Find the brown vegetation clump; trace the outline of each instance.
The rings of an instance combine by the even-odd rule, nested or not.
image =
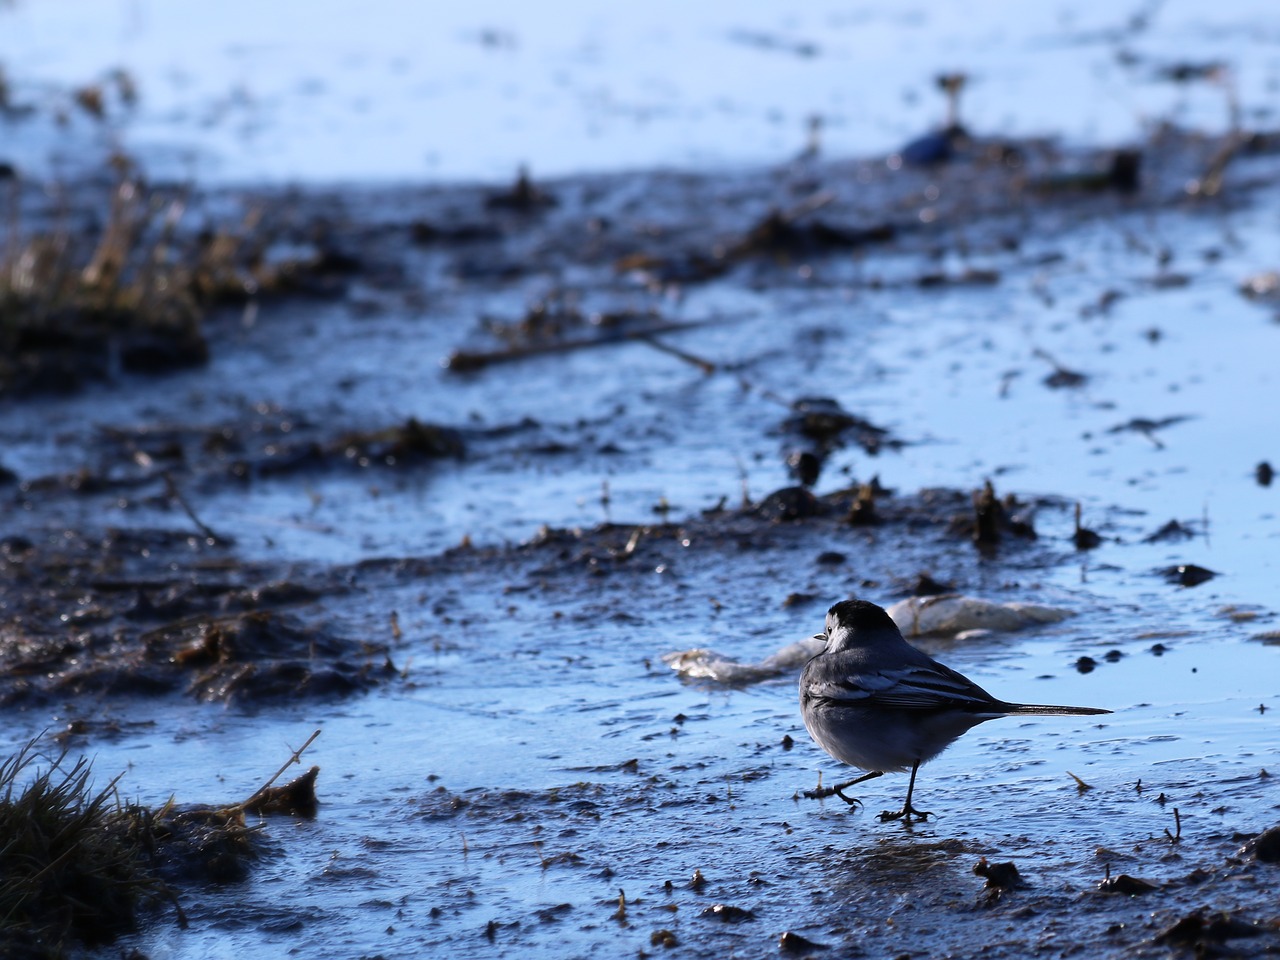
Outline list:
[[[146,866],[142,847],[129,838],[136,812],[120,806],[113,798],[115,781],[96,794],[89,787],[90,764],[83,758],[66,769],[60,756],[22,785],[36,760],[31,743],[0,765],[0,944],[0,956],[61,956],[70,943],[103,944],[132,928],[141,905],[163,898],[168,891]]]
[[[107,220],[90,244],[79,238],[85,232],[66,225],[22,237],[16,213],[10,217],[0,257],[0,393],[69,392],[89,380],[104,379],[118,370],[144,372],[202,364],[208,356],[190,263],[178,255],[174,236],[184,206],[180,199],[165,198],[126,178],[115,187]]]
[[[318,803],[313,789],[319,768],[314,767],[292,783],[276,788],[274,782],[318,736],[318,730],[263,787],[242,803],[221,807],[178,807],[170,801],[156,811],[138,804],[121,804],[116,794],[116,778],[98,792],[90,787],[91,765],[84,757],[67,766],[65,751],[39,770],[34,740],[0,764],[0,960],[39,958],[60,960],[77,947],[103,945],[136,928],[144,916],[167,902],[175,908],[180,927],[187,924],[174,887],[241,882],[247,877],[262,845],[260,830],[245,823],[245,812],[314,817]]]
[[[359,262],[330,248],[311,245],[304,254],[271,259],[266,253],[276,236],[262,224],[263,207],[253,203],[239,224],[198,230],[180,229],[189,202],[185,191],[145,186],[126,157],[111,158],[118,175],[103,222],[62,211],[53,224],[26,231],[21,218],[22,185],[16,175],[0,166],[0,200],[8,209],[0,228],[0,395],[76,391],[86,383],[128,373],[156,373],[204,364],[210,355],[202,324],[206,308],[246,303],[264,295],[341,296],[345,288],[344,278]]]

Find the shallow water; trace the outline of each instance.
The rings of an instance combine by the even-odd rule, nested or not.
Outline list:
[[[506,440],[415,475],[325,474],[306,482],[270,481],[198,498],[201,519],[235,538],[245,559],[312,564],[432,554],[470,536],[481,545],[526,539],[539,524],[597,523],[602,480],[609,480],[612,519],[644,522],[661,496],[682,516],[737,494],[742,463],[753,496],[785,483],[772,430],[786,411],[764,395],[812,385],[916,443],[873,459],[853,449],[835,455],[824,488],[876,473],[890,487],[979,484],[1066,498],[1038,512],[1041,546],[984,561],[963,541],[902,542],[897,535],[793,532],[744,554],[694,540],[599,579],[536,554],[419,578],[373,569],[357,575],[358,589],[317,605],[351,634],[388,641],[393,609],[405,634],[391,654],[408,679],[352,701],[255,709],[109,700],[10,716],[9,743],[74,717],[115,717],[126,733],[83,741],[103,778],[123,769],[122,794],[149,802],[241,799],[317,726],[324,734],[305,759],[321,765],[321,814],[314,823],[267,822],[276,852],[246,885],[185,897],[191,930],[161,922],[135,941],[149,957],[513,950],[558,957],[643,949],[664,929],[694,955],[766,951],[786,929],[823,943],[965,955],[994,928],[1011,957],[1032,940],[1085,942],[1096,955],[1127,955],[1189,909],[1210,904],[1265,918],[1257,892],[1222,866],[1239,839],[1275,822],[1276,730],[1275,648],[1249,638],[1274,624],[1274,495],[1249,475],[1272,435],[1265,396],[1277,328],[1265,310],[1235,294],[1234,281],[1270,256],[1269,193],[1234,219],[1232,264],[1197,267],[1183,290],[1146,292],[1149,256],[1124,252],[1091,223],[1051,240],[1066,257],[1057,307],[1047,308],[1027,290],[1045,268],[1002,264],[1004,282],[983,292],[755,291],[752,320],[681,337],[684,350],[739,362],[753,389],[636,345],[606,359],[582,354],[458,380],[438,367],[458,328],[349,317],[339,306],[271,320],[295,325],[287,353],[265,326],[230,331],[208,370],[166,378],[164,410],[147,380],[29,406],[7,439],[7,464],[27,477],[76,469],[82,434],[104,424],[171,422],[176,408],[215,423],[258,401],[362,423],[418,414],[456,423],[478,408],[493,425],[536,416],[545,433],[575,439],[574,452],[546,459]],[[1096,724],[1069,717],[997,722],[975,730],[923,771],[917,799],[938,818],[908,830],[873,817],[900,802],[905,780],[891,776],[861,787],[866,811],[793,796],[843,773],[805,737],[790,676],[739,690],[682,684],[659,656],[704,645],[753,661],[818,630],[826,603],[856,593],[888,604],[921,567],[978,596],[1066,605],[1078,615],[1051,627],[928,649],[1003,697],[1109,706],[1117,712]],[[79,526],[174,524],[172,510],[85,497],[58,506]],[[1223,879],[1133,901],[1091,893],[1106,870],[1179,884],[1198,866]],[[988,907],[973,868],[979,857],[1014,861],[1033,886]],[[1221,238],[1222,224],[1190,213],[1167,228],[1182,249],[1199,250]],[[1044,387],[1036,346],[1093,379],[1074,394]],[[1192,590],[1167,585],[1155,568],[1195,561],[1223,575]],[[1109,541],[1072,559],[1070,501]],[[1108,429],[1135,416],[1192,416],[1149,439]],[[1134,291],[1103,319],[1080,319],[1078,306],[1114,284]],[[1200,535],[1178,544],[1140,542],[1171,517],[1193,524]],[[1239,624],[1218,614],[1226,603],[1257,606],[1258,620]],[[732,924],[703,912],[719,903],[753,912]],[[325,385],[347,377],[356,385],[325,407]],[[824,548],[846,553],[835,569],[814,563]],[[782,605],[797,590],[819,598],[794,609]],[[1086,654],[1102,664],[1086,675],[1072,665]],[[1184,842],[1167,843],[1179,808]],[[1153,324],[1166,333],[1153,345],[1141,333]],[[624,454],[593,454],[609,438]],[[1001,376],[1021,371],[1002,398]],[[1070,773],[1094,787],[1079,796]],[[29,430],[36,411],[50,430]]]
[[[794,677],[734,691],[679,684],[650,652],[688,643],[701,601],[661,602],[671,587],[640,572],[588,602],[566,583],[514,612],[443,633],[454,652],[436,657],[412,619],[400,655],[411,660],[408,685],[335,708],[279,709],[251,717],[204,706],[148,710],[160,730],[94,745],[99,771],[129,766],[121,789],[159,804],[180,775],[183,797],[239,799],[317,724],[325,731],[308,759],[321,764],[321,816],[313,823],[271,819],[266,826],[277,852],[247,884],[185,898],[193,929],[182,933],[164,923],[138,942],[149,956],[322,955],[416,949],[474,952],[517,949],[564,957],[643,947],[655,931],[670,930],[695,955],[763,950],[786,929],[829,944],[868,939],[887,951],[968,952],[974,933],[1012,922],[1031,903],[1045,918],[1084,911],[1097,920],[1070,934],[1101,955],[1132,952],[1136,933],[1107,944],[1104,926],[1124,922],[1149,937],[1180,909],[1223,900],[1248,908],[1246,894],[1167,891],[1139,901],[1090,893],[1106,866],[1156,882],[1179,880],[1199,865],[1221,874],[1220,855],[1232,832],[1254,830],[1274,818],[1275,786],[1257,776],[1280,748],[1275,722],[1257,706],[1275,705],[1273,649],[1243,639],[1239,627],[1201,628],[1163,592],[1139,616],[1106,604],[1047,630],[931,650],[1002,695],[1034,700],[1107,704],[1114,716],[1000,721],[979,728],[922,771],[916,799],[937,816],[922,826],[879,825],[872,814],[900,802],[905,778],[892,776],[860,788],[867,811],[792,796],[839,771],[805,738],[796,713]],[[744,596],[760,578],[747,568],[725,607],[753,627],[741,646],[758,648],[817,617],[782,613]],[[1033,887],[993,908],[981,907],[981,882],[969,872],[980,856],[1014,861]],[[1187,630],[1159,658],[1132,628],[1155,617]],[[755,919],[729,925],[702,913],[719,902],[753,912]],[[1125,655],[1084,676],[1071,663],[1106,648]],[[637,621],[577,617],[584,608],[641,610]],[[728,621],[710,626],[715,644],[732,644],[742,626]],[[1162,838],[1180,809],[1182,842],[1176,849]],[[629,903],[625,922],[614,919],[620,889]],[[483,593],[482,584],[463,581],[467,599]],[[1028,933],[1007,935],[1012,952]],[[1070,773],[1093,787],[1080,795]],[[695,869],[707,885],[690,888]]]
[[[398,952],[580,956],[662,950],[662,929],[694,956],[771,953],[784,930],[848,951],[999,956],[1086,948],[1091,956],[1163,955],[1150,938],[1193,907],[1275,919],[1266,867],[1231,860],[1242,838],[1276,823],[1279,742],[1276,648],[1255,638],[1275,625],[1276,490],[1254,482],[1255,463],[1274,458],[1275,308],[1240,297],[1237,283],[1280,262],[1276,188],[1264,186],[1212,207],[1137,202],[1019,222],[1017,249],[999,243],[1006,226],[978,216],[929,251],[916,246],[731,273],[666,302],[596,264],[500,284],[449,280],[432,251],[406,251],[406,272],[429,306],[423,311],[377,289],[337,302],[264,306],[254,321],[215,320],[210,366],[157,380],[128,378],[75,396],[5,404],[0,425],[4,464],[26,481],[98,465],[102,427],[309,422],[328,434],[416,418],[472,429],[467,457],[411,471],[326,471],[235,486],[194,476],[188,494],[203,521],[236,539],[233,559],[304,570],[343,564],[345,589],[303,606],[348,634],[387,643],[402,678],[361,697],[250,708],[93,695],[6,712],[3,747],[74,719],[115,719],[123,732],[72,739],[129,798],[209,803],[244,798],[317,727],[322,809],[316,821],[267,820],[272,854],[245,885],[187,893],[188,931],[162,920],[130,942],[151,957],[356,956]],[[795,796],[842,773],[803,733],[791,675],[740,688],[681,682],[661,655],[706,646],[752,662],[818,630],[827,604],[854,593],[888,605],[922,568],[971,595],[1068,607],[1075,617],[1023,632],[920,645],[1002,697],[1112,707],[1111,717],[1000,720],[976,729],[922,771],[917,800],[937,818],[909,828],[874,818],[901,801],[906,779],[888,776],[860,787],[865,810]],[[1038,504],[1036,544],[1006,545],[994,559],[930,528],[793,524],[740,536],[697,524],[699,511],[790,484],[780,458],[789,401],[826,395],[909,443],[873,458],[852,445],[832,455],[820,493],[874,476],[906,495],[925,487],[975,489],[985,479]],[[661,305],[674,318],[735,317],[666,340],[720,365],[713,375],[639,342],[457,376],[440,366],[451,350],[478,340],[479,315],[513,318],[555,284],[579,284],[604,307]],[[183,527],[185,521],[163,497],[111,492],[39,497],[13,528]],[[654,522],[662,500],[691,535],[646,535],[632,560],[596,564],[554,544],[517,549],[541,528]],[[286,123],[294,77],[261,101],[274,157],[331,153]],[[927,97],[904,112],[887,96],[857,143],[892,146],[933,117]],[[529,147],[477,136],[476,155],[442,156],[434,172],[469,177],[502,171]],[[653,153],[625,154],[637,164],[703,157],[677,117],[649,121]],[[984,99],[1009,90],[996,57],[974,89],[975,120],[1042,127],[1017,107]],[[371,221],[402,219],[426,202],[416,191],[353,194]],[[998,269],[997,285],[924,289],[913,278],[936,266]],[[1032,885],[989,902],[973,865],[1012,859]],[[205,141],[184,116],[142,118],[181,142],[216,154],[230,121],[213,123]],[[1109,103],[1081,99],[1084,121],[1059,111],[1055,130],[1111,138]],[[1170,886],[1133,900],[1094,893],[1107,868]],[[1191,589],[1168,585],[1155,571],[1182,562],[1210,567],[1221,576]],[[1012,20],[1004,49],[1024,72],[1035,25]],[[409,176],[419,167],[310,170],[298,163],[290,176]],[[1050,389],[1041,350],[1089,379],[1082,387]],[[1074,502],[1104,544],[1079,554],[1070,546]],[[1239,51],[1242,82],[1274,68],[1262,44]],[[623,179],[553,183],[564,194],[627,192]],[[244,167],[207,161],[227,179],[280,175],[246,153]],[[575,149],[582,168],[617,166],[566,135],[546,146]],[[1182,38],[1180,6],[1165,6],[1150,37]],[[1171,518],[1196,532],[1185,542],[1142,542]],[[159,35],[167,11],[138,8],[140,44]],[[1148,434],[1115,429],[1132,419],[1188,418]],[[1194,59],[1213,58],[1238,32],[1207,33]],[[743,173],[742,194],[791,174]],[[1139,82],[1124,95],[1200,96]],[[703,912],[719,903],[752,912],[734,923]],[[792,126],[757,147],[790,153]],[[967,190],[963,173],[940,172],[940,191]],[[707,143],[754,128],[739,116],[732,135],[707,122]],[[571,96],[546,114],[573,126]],[[1275,179],[1265,156],[1240,174]],[[660,205],[670,182],[639,179]],[[21,3],[0,18],[49,16]],[[693,111],[707,93],[669,95]],[[1106,290],[1124,294],[1106,311],[1093,310]],[[737,44],[757,64],[780,55]],[[842,185],[857,165],[821,172]],[[551,154],[532,157],[538,169],[562,169]],[[459,25],[433,41],[464,45]],[[332,136],[352,137],[338,111]],[[719,45],[727,27],[697,34]],[[439,556],[468,537],[476,548]],[[1223,18],[1252,23],[1247,7]]]

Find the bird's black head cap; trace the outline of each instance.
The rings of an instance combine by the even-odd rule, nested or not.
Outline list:
[[[884,609],[877,605],[868,601],[856,599],[851,599],[837,602],[829,609],[827,618],[828,628],[835,622],[849,630],[897,629],[896,624]]]

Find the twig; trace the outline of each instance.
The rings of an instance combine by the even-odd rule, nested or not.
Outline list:
[[[219,535],[199,519],[193,509],[179,491],[170,473],[166,470],[162,475],[165,482],[167,495],[180,506],[189,518],[206,538],[218,543],[228,544],[234,541],[230,539]]]
[[[244,809],[273,785],[278,778],[292,765],[299,763],[302,755],[321,734],[321,730],[316,729],[300,748],[294,750],[290,758],[256,791],[246,800],[231,809]]]
[[[780,213],[780,217],[786,222],[792,222],[818,210],[829,204],[835,199],[835,195],[832,191],[824,190],[810,195],[788,209]]]
[[[1176,832],[1171,835],[1166,827],[1164,831],[1166,839],[1168,839],[1171,845],[1180,843],[1181,837],[1181,821],[1179,808],[1175,807],[1173,811],[1175,820],[1175,828]]]
[[[710,375],[716,371],[716,364],[712,362],[659,341],[652,336],[645,335],[637,338],[643,342],[662,352],[666,353],[697,367],[705,374]]]
[[[633,530],[631,535],[622,553],[623,558],[632,556],[639,545],[642,537],[643,527],[637,525]]]
[[[454,351],[445,362],[445,367],[452,372],[473,372],[497,364],[513,362],[539,356],[562,354],[579,350],[614,345],[648,339],[656,335],[686,331],[714,324],[735,322],[755,316],[754,310],[741,313],[689,321],[675,321],[655,324],[640,330],[619,332],[609,335],[568,339],[555,343],[530,345],[494,351]]]
[[[1068,775],[1075,781],[1078,792],[1082,794],[1094,788],[1093,787],[1077,776],[1069,771],[1066,771]]]
[[[619,891],[618,908],[612,917],[621,923],[625,923],[627,918],[627,909],[625,893],[621,888]]]
[[[738,469],[741,491],[741,505],[744,510],[751,506],[751,500],[749,490],[749,478],[747,470],[743,462],[739,456],[735,455],[734,459]],[[819,772],[819,778],[821,778],[821,772]]]
[[[1198,191],[1202,196],[1214,197],[1222,190],[1226,170],[1232,159],[1237,156],[1245,142],[1245,138],[1235,133],[1229,133],[1220,147],[1209,160],[1205,172],[1197,183]]]

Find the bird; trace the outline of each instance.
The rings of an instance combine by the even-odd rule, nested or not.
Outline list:
[[[861,802],[844,794],[846,788],[891,772],[911,772],[905,803],[900,811],[883,811],[879,820],[925,821],[932,813],[916,809],[912,802],[919,765],[937,756],[973,726],[999,717],[1037,715],[1087,716],[1112,713],[1103,708],[1013,703],[997,699],[966,677],[936,661],[906,641],[888,612],[870,601],[849,598],[832,605],[826,616],[824,632],[815,636],[827,646],[808,661],[800,676],[799,693],[802,718],[811,738],[833,758],[868,772],[834,787],[805,792],[805,796],[821,798],[836,795],[852,806]]]

